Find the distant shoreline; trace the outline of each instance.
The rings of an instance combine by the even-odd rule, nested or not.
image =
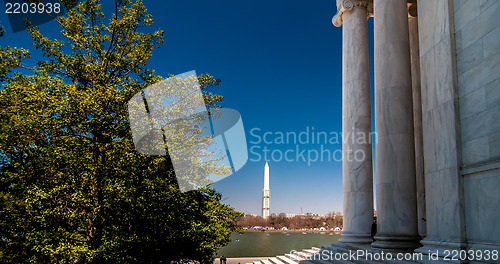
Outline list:
[[[245,232],[259,232],[278,233],[292,233],[290,232],[299,233],[331,233],[340,234],[341,232],[342,231],[323,230],[324,231],[316,230],[274,230],[261,230],[249,229],[245,229],[244,233]]]

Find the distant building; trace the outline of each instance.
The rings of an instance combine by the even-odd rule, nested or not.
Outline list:
[[[264,170],[264,186],[263,190],[262,207],[262,216],[265,220],[266,219],[270,216],[270,197],[269,178],[269,166],[267,162],[266,162]]]

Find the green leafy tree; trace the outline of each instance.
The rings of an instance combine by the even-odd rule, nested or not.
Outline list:
[[[52,39],[44,35],[35,27],[28,28],[36,47],[46,58],[31,66],[27,64],[31,56],[27,49],[6,46],[0,48],[0,161],[0,263],[164,263],[192,261],[211,264],[216,250],[228,242],[232,231],[241,231],[234,220],[242,215],[221,202],[221,195],[208,187],[184,193],[180,192],[169,156],[155,156],[143,155],[135,150],[128,119],[127,104],[131,97],[146,87],[163,79],[145,66],[154,49],[163,43],[163,31],[142,32],[154,22],[141,1],[115,0],[116,10],[107,21],[98,0],[86,0],[70,9],[65,16],[54,18],[61,27],[62,39]],[[211,109],[219,107],[222,96],[205,91],[219,84],[220,80],[206,74],[198,76],[206,104]],[[205,172],[222,174],[227,170],[212,163]]]

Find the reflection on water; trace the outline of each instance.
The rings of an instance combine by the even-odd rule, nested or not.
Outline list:
[[[218,256],[223,255],[230,258],[239,257],[268,257],[285,254],[289,253],[292,250],[310,249],[312,247],[318,247],[336,242],[338,242],[340,235],[338,234],[324,233],[308,233],[304,234],[300,232],[247,232],[243,234],[233,233],[231,236],[231,242],[225,247],[219,250]]]

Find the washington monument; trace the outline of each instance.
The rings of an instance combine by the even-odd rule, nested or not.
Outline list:
[[[266,162],[264,170],[264,186],[263,190],[262,207],[262,217],[266,219],[269,217],[270,213],[270,198],[269,179],[269,167],[267,162]]]

